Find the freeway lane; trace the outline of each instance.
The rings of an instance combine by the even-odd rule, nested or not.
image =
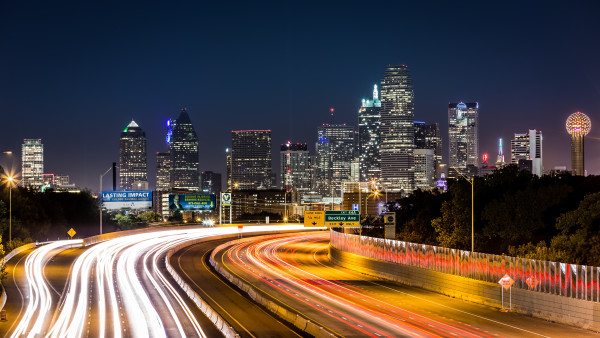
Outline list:
[[[23,293],[24,308],[17,324],[7,329],[13,338],[21,335],[55,337],[210,337],[221,335],[214,325],[200,313],[165,270],[165,255],[171,248],[193,240],[204,240],[214,236],[235,235],[240,231],[236,228],[198,228],[182,227],[171,229],[163,229],[116,238],[81,249],[72,249],[76,259],[70,261],[61,257],[46,265],[57,253],[75,244],[80,245],[81,241],[59,242],[50,243],[15,258],[18,266],[24,267],[15,269],[16,291]],[[242,232],[292,230],[301,229],[300,226],[262,226],[258,227],[246,227]]]
[[[179,251],[171,257],[171,264],[190,286],[214,309],[243,337],[291,337],[301,335],[294,330],[272,316],[256,304],[242,295],[219,277],[207,264],[207,257],[215,247],[232,239],[224,239],[197,244]]]
[[[594,332],[511,313],[503,313],[496,309],[448,297],[421,289],[408,287],[366,276],[354,271],[330,264],[327,258],[329,235],[320,233],[279,237],[268,239],[254,239],[228,248],[217,253],[215,260],[233,273],[249,282],[279,302],[341,336],[383,336],[394,337],[401,336],[484,337],[597,336]]]

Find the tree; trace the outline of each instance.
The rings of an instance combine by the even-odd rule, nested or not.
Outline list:
[[[162,219],[161,215],[153,211],[148,211],[139,215],[139,218],[147,222],[157,222],[162,220]]]
[[[586,195],[580,203],[578,208],[563,214],[557,219],[556,228],[562,232],[551,240],[551,248],[564,253],[564,258],[565,262],[579,264],[600,266],[600,192]]]

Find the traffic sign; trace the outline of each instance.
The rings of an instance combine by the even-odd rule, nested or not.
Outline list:
[[[532,290],[536,288],[539,283],[539,280],[535,277],[530,277],[526,279],[526,283],[530,288]]]
[[[76,233],[76,231],[72,228],[67,232],[70,237],[73,238],[73,237]]]
[[[305,211],[304,214],[304,226],[307,227],[324,227],[325,225],[325,220],[324,222],[325,216],[325,212],[323,211]]]
[[[349,210],[335,211],[325,211],[325,226],[330,227],[358,227],[360,224],[360,216],[359,211]]]
[[[352,210],[354,211],[358,211],[359,209],[359,204],[353,204]]]
[[[498,282],[505,290],[509,290],[514,283],[515,281],[507,274],[505,274]]]
[[[231,193],[221,193],[221,205],[226,206],[232,205],[231,204]]]

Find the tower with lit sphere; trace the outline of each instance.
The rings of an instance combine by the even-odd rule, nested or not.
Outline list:
[[[566,122],[566,128],[571,137],[571,147],[572,169],[573,175],[583,176],[585,174],[584,161],[584,136],[588,134],[591,129],[591,122],[589,118],[586,114],[577,111],[569,116]]]

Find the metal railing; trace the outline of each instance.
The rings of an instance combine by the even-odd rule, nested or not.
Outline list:
[[[496,283],[507,273],[515,282],[512,287],[596,302],[600,302],[600,268],[591,266],[537,260],[481,253],[421,244],[342,233],[331,228],[330,235],[331,246],[339,250],[379,260],[412,266],[488,282]]]

